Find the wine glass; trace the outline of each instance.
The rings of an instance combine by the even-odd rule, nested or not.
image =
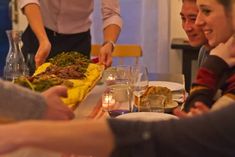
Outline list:
[[[146,67],[144,66],[139,65],[135,65],[134,67],[133,65],[131,69],[132,73],[132,83],[133,89],[132,87],[134,98],[138,99],[137,100],[136,102],[135,100],[135,106],[137,106],[138,111],[141,111],[141,96],[144,94],[148,87],[149,82],[148,77],[148,72]],[[148,103],[145,103],[145,107],[147,104]]]
[[[131,67],[128,65],[116,65],[118,66],[107,68],[109,69],[106,69],[102,78],[106,85],[108,86],[116,84],[129,84],[131,69],[130,71]]]
[[[117,73],[116,81],[117,83],[121,82],[122,83],[128,84],[130,83],[131,75],[131,66],[127,65],[117,65],[116,68],[116,75]]]

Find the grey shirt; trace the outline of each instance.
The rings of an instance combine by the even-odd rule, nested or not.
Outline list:
[[[209,55],[209,51],[207,47],[206,46],[202,46],[199,51],[198,60],[198,66],[201,67],[201,65],[205,62]]]
[[[42,97],[39,93],[33,92],[25,88],[23,88],[10,82],[0,80],[0,88],[1,92],[0,93],[0,97],[1,101],[0,102],[0,118],[13,119],[18,121],[19,120],[33,119],[37,119],[41,118],[43,113],[44,113],[46,107],[46,103],[44,97]]]

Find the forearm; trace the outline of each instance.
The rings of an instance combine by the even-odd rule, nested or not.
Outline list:
[[[45,31],[44,27],[41,13],[40,8],[38,4],[30,3],[31,4],[27,4],[23,9],[24,9],[24,13],[26,16],[31,27],[37,38],[39,42],[40,43],[46,41],[48,42],[48,38]]]
[[[13,83],[0,80],[0,91],[1,89],[0,96],[1,100],[0,105],[0,117],[5,118],[3,117],[8,118],[14,120],[36,119],[37,119],[41,118],[46,109],[46,103],[44,98],[39,93],[33,92],[25,88],[23,88],[17,85],[14,85]]]
[[[118,25],[112,24],[110,25],[109,25],[105,28],[104,29],[104,41],[111,41],[116,42],[118,38],[121,31],[121,29]]]
[[[72,121],[70,122],[30,122],[22,124],[18,129],[21,130],[21,129],[27,131],[23,135],[24,140],[22,142],[21,146],[34,146],[47,149],[64,153],[68,153],[84,155],[105,156],[109,156],[114,146],[113,141],[113,136],[108,126],[106,121]]]

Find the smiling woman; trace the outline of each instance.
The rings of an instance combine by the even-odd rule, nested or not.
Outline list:
[[[194,82],[191,89],[190,94],[186,101],[184,110],[188,112],[194,107],[197,101],[203,102],[207,107],[211,108],[214,103],[221,95],[217,90],[222,90],[224,94],[232,93],[234,92],[232,88],[233,87],[228,85],[233,83],[233,76],[234,74],[232,69],[228,69],[232,67],[230,64],[233,57],[229,55],[229,50],[226,48],[221,48],[220,45],[227,42],[231,45],[232,40],[228,40],[233,34],[233,26],[231,6],[231,0],[197,0],[197,4],[199,8],[199,12],[197,17],[196,24],[201,27],[205,35],[208,40],[209,45],[213,48],[218,46],[220,50],[225,52],[226,58],[218,53],[212,55],[212,52],[210,52],[210,56],[207,58],[207,62],[203,64],[201,68],[199,69],[197,74],[197,78]],[[214,56],[219,56],[224,59],[228,61],[227,64],[224,61],[219,63],[219,59]],[[211,80],[210,81],[204,76],[211,77]],[[211,76],[211,71],[215,75]],[[216,99],[214,99],[215,97],[216,94]],[[211,64],[216,63],[218,64]]]
[[[199,12],[197,17],[196,24],[202,28],[204,32],[210,46],[213,47],[217,46],[219,43],[227,41],[227,39],[231,36],[232,32],[233,32],[231,15],[229,2],[231,1],[229,0],[197,0],[197,4],[199,8]]]

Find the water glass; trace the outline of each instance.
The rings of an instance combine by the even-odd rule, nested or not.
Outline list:
[[[136,65],[131,67],[132,85],[131,85],[133,93],[134,96],[132,96],[138,100],[136,101],[135,102],[135,106],[138,106],[138,110],[140,111],[140,108],[142,104],[140,103],[142,103],[140,99],[141,99],[141,96],[145,93],[148,88],[149,81],[148,78],[148,72],[146,67],[144,66],[138,65]]]
[[[138,108],[136,108],[138,112],[151,112],[150,104],[148,98],[149,97],[142,97],[137,99],[140,99],[140,104],[136,107]]]
[[[108,112],[110,116],[111,117],[115,117],[122,114],[129,113],[131,110],[131,104],[132,99],[131,96],[131,92],[128,84],[116,84],[108,87],[110,90],[112,94],[112,100],[108,100],[110,101],[108,108]]]
[[[122,83],[126,84],[129,84],[130,80],[130,76],[131,70],[130,66],[126,65],[119,65],[115,67],[111,67],[105,70],[103,77],[103,81],[105,82],[107,86],[115,84],[121,84],[119,83],[124,84]]]
[[[118,65],[116,66],[116,70],[117,78],[116,76],[117,83],[120,82],[129,84],[131,79],[131,66],[127,65]]]
[[[148,96],[148,100],[151,113],[152,112],[157,112],[164,113],[165,109],[165,104],[166,96],[162,95],[154,94],[152,94]]]
[[[26,65],[28,66],[29,70],[29,74],[30,76],[34,74],[36,68],[35,65],[34,57],[35,59],[35,54],[31,53],[27,53],[26,60]]]

